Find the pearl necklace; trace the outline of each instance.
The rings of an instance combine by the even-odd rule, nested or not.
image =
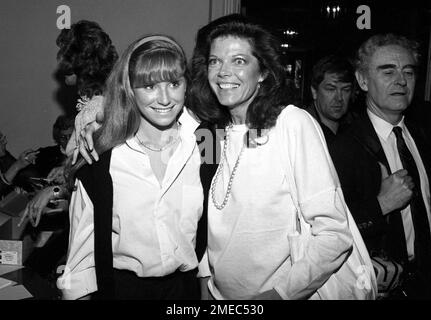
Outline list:
[[[165,150],[169,147],[177,143],[180,137],[179,134],[178,134],[176,138],[172,140],[165,145],[159,148],[155,148],[151,147],[143,142],[139,137],[137,133],[136,132],[135,136],[137,139],[139,144],[141,145],[147,149],[154,152],[161,152]]]
[[[227,133],[225,137],[224,142],[223,151],[221,157],[222,157],[214,178],[211,185],[211,192],[212,200],[214,205],[218,210],[222,210],[226,205],[230,197],[233,180],[237,170],[240,160],[242,154],[244,150],[245,145],[244,143],[242,147],[234,166],[231,174],[229,180],[226,192],[223,200],[221,204],[217,203],[215,195],[215,191],[218,179],[222,171],[224,164],[226,156],[227,145],[229,140],[230,131],[234,125],[231,124],[227,129]]]

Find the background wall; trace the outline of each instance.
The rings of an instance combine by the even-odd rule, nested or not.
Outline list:
[[[16,157],[23,149],[52,145],[51,128],[56,118],[62,111],[55,97],[60,85],[55,78],[57,49],[55,40],[60,31],[56,27],[57,18],[61,15],[56,13],[58,5],[68,5],[71,10],[71,23],[84,19],[96,21],[110,36],[119,53],[123,51],[129,43],[146,33],[164,33],[173,36],[184,48],[189,59],[193,49],[196,32],[202,26],[209,22],[210,12],[210,0],[67,0],[63,1],[49,0],[0,0],[0,28],[1,32],[0,45],[0,129],[8,138],[8,148]]]

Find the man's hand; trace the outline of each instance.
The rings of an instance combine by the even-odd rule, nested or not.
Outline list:
[[[381,169],[382,177],[382,181],[379,194],[378,194],[377,198],[381,208],[383,215],[385,215],[395,210],[402,208],[407,205],[411,198],[413,194],[414,183],[413,183],[412,179],[408,174],[407,170],[401,169],[390,175],[388,173],[384,165],[379,163]]]

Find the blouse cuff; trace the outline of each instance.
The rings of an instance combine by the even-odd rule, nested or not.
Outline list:
[[[97,291],[97,286],[96,279],[95,268],[86,269],[77,273],[68,272],[66,265],[66,269],[62,276],[58,278],[57,283],[57,287],[61,290],[63,295],[63,299],[68,300],[75,300]]]

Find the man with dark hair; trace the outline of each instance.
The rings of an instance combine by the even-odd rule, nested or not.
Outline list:
[[[392,297],[406,296],[410,299],[431,298],[431,255],[430,206],[431,142],[424,128],[403,115],[412,102],[416,80],[418,61],[418,44],[404,37],[391,34],[373,36],[362,44],[358,51],[356,67],[356,77],[359,85],[366,95],[366,109],[352,123],[347,131],[338,136],[329,149],[339,175],[346,201],[356,221],[371,255],[393,260],[402,265],[404,270],[401,284],[397,290],[392,291]]]
[[[342,57],[334,55],[329,55],[318,61],[313,68],[312,75],[311,91],[313,98],[313,104],[304,110],[309,112],[320,124],[328,144],[332,143],[340,127],[349,122],[351,117],[348,113],[349,104],[351,100],[353,90],[354,78],[354,72],[353,67],[348,60]]]
[[[53,138],[56,144],[51,146],[43,147],[38,149],[39,152],[33,165],[28,166],[28,167],[20,172],[20,181],[25,189],[31,189],[26,181],[30,181],[29,177],[45,178],[48,176],[52,169],[63,165],[63,163],[67,157],[66,154],[66,145],[73,131],[74,125],[74,118],[66,115],[59,115],[53,126],[52,131]]]

